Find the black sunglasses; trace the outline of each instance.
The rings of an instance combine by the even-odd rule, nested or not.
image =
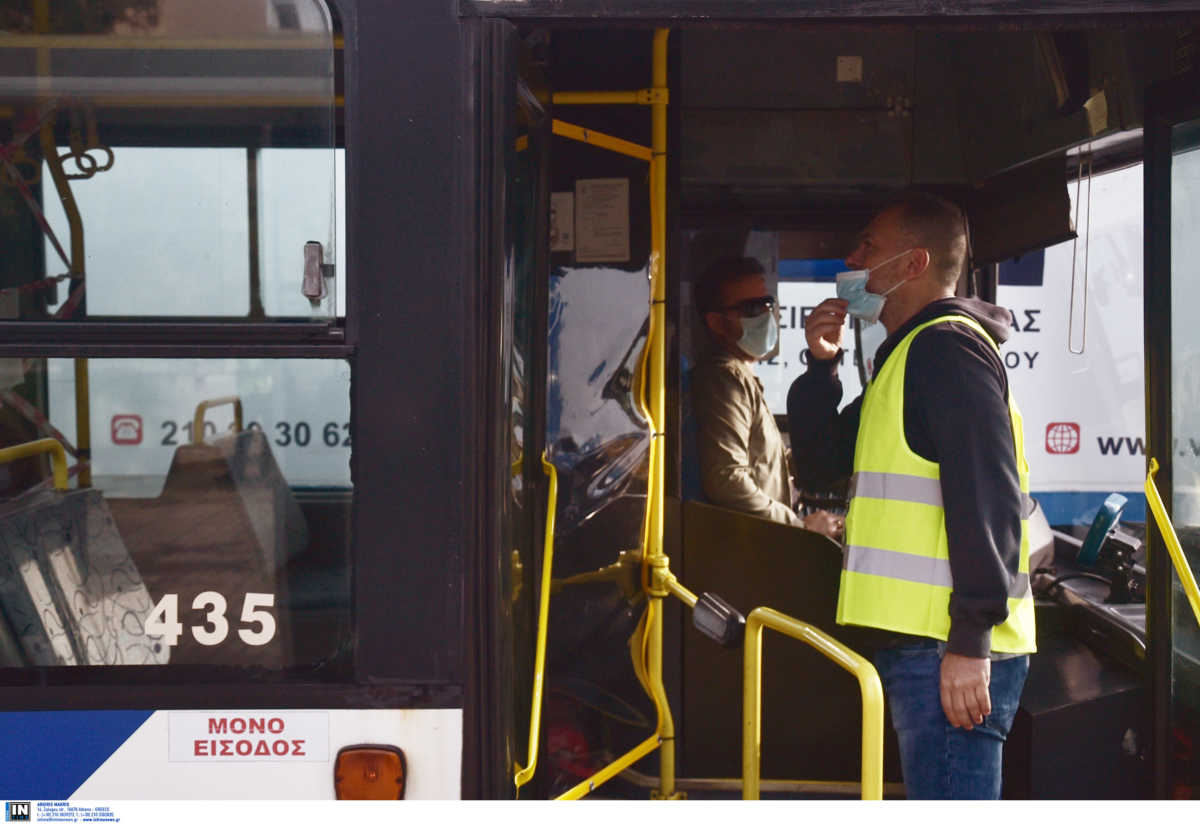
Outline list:
[[[720,308],[721,312],[737,312],[742,318],[753,318],[774,310],[776,303],[776,298],[770,294],[762,297],[748,299],[732,305]]]

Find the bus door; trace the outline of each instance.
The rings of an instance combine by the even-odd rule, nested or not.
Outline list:
[[[535,44],[531,44],[507,21],[484,21],[478,28],[481,136],[478,161],[481,178],[479,268],[485,275],[480,284],[478,330],[488,356],[478,364],[478,375],[486,382],[489,414],[482,420],[491,460],[483,471],[489,493],[488,543],[497,548],[477,574],[478,667],[465,706],[464,786],[477,787],[484,798],[513,798],[515,786],[521,798],[537,797],[544,768],[539,763],[536,741],[530,743],[530,723],[536,702],[533,693],[543,562],[551,489],[549,468],[545,462],[546,424],[549,215],[548,176],[550,125]]]
[[[1145,269],[1146,279],[1145,324],[1148,381],[1147,414],[1150,455],[1162,467],[1155,478],[1186,558],[1193,568],[1200,564],[1200,330],[1192,314],[1200,302],[1200,117],[1200,94],[1195,71],[1148,90],[1145,130]],[[1163,529],[1150,530],[1148,654],[1151,660],[1155,743],[1153,754],[1156,796],[1192,798],[1200,789],[1200,767],[1195,750],[1200,744],[1200,626],[1165,548]]]
[[[490,421],[491,487],[503,491],[491,501],[498,513],[490,538],[498,550],[480,572],[484,662],[474,679],[483,700],[467,695],[467,741],[476,728],[484,751],[466,757],[465,770],[479,770],[485,796],[555,797],[606,781],[595,774],[624,755],[654,749],[656,706],[647,696],[637,669],[645,647],[632,643],[647,613],[640,550],[646,513],[651,434],[641,402],[652,268],[650,201],[651,104],[626,91],[650,87],[652,34],[644,30],[592,31],[515,26],[490,20],[479,27],[482,138],[479,165],[486,196],[481,202],[481,271],[488,274],[479,305],[493,362],[485,365],[492,408],[502,420]],[[644,796],[646,790],[623,781],[605,785],[605,793]],[[553,531],[552,559],[544,543],[545,530]],[[553,505],[548,472],[557,478]],[[647,761],[638,771],[657,772]],[[541,724],[529,724],[535,708]]]

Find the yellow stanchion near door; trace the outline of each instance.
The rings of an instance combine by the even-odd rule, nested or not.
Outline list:
[[[651,108],[652,144],[647,155],[645,147],[558,121],[555,133],[650,161],[651,254],[649,263],[650,311],[648,331],[639,366],[639,390],[635,401],[649,425],[651,436],[648,466],[648,493],[642,533],[643,586],[649,602],[633,643],[636,671],[656,706],[657,722],[654,734],[589,778],[557,797],[563,801],[581,798],[646,755],[661,747],[659,798],[678,798],[675,788],[674,725],[662,680],[662,599],[675,592],[687,591],[675,581],[662,550],[665,483],[663,452],[665,413],[665,294],[666,207],[667,67],[668,29],[656,29],[653,40],[651,89],[614,92],[558,92],[551,99],[557,105],[620,104],[646,105]]]
[[[1148,475],[1145,484],[1147,500],[1183,588],[1199,625],[1200,623],[1200,590],[1183,550],[1180,542],[1155,483],[1154,478],[1160,468],[1156,459],[1152,457],[1149,461]]]
[[[862,695],[862,765],[861,790],[863,800],[881,800],[883,788],[882,774],[884,701],[881,682],[874,667],[863,657],[816,628],[769,608],[759,607],[751,612],[746,621],[744,648],[743,691],[743,799],[758,800],[760,784],[762,651],[763,630],[769,628],[805,643],[857,677]]]
[[[543,469],[549,479],[549,484],[538,620],[529,733],[528,762],[524,768],[518,764],[513,783],[517,791],[531,779],[536,769],[537,763],[545,664],[545,652],[547,635],[549,602],[551,589],[555,520],[557,501],[557,473],[553,464],[543,454],[542,459]]]

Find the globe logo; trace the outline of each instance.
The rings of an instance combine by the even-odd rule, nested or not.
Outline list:
[[[1081,440],[1079,424],[1071,422],[1053,422],[1048,424],[1046,428],[1045,449],[1049,454],[1076,454],[1079,450]]]

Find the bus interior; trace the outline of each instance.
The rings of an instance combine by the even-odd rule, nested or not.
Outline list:
[[[1086,351],[1082,324],[1104,304],[1132,329],[1143,321],[1130,289],[1151,308],[1187,290],[1182,267],[1120,270],[1127,282],[1086,281],[1089,248],[1098,273],[1107,223],[1092,219],[1092,183],[1150,164],[1148,110],[1194,112],[1198,19],[1184,15],[980,19],[684,21],[671,24],[542,18],[529,13],[470,19],[477,95],[462,108],[476,127],[460,173],[478,183],[464,212],[477,228],[475,303],[445,321],[448,335],[472,325],[481,343],[486,409],[450,408],[444,426],[482,426],[486,449],[474,463],[489,501],[472,572],[479,582],[460,622],[477,683],[466,688],[463,793],[485,797],[738,797],[743,791],[742,647],[715,643],[686,600],[648,596],[647,511],[656,510],[670,573],[691,593],[714,593],[741,618],[765,605],[824,632],[852,650],[867,648],[859,630],[834,623],[841,547],[826,536],[711,505],[700,490],[688,374],[707,344],[691,299],[691,281],[713,259],[741,254],[762,260],[779,298],[784,345],[757,373],[773,399],[802,371],[804,310],[834,292],[832,276],[872,213],[903,189],[929,190],[959,203],[969,217],[972,261],[959,293],[991,300],[1031,261],[1070,247],[1071,267],[1036,272],[1072,295],[1040,310],[1076,376],[1153,430],[1154,380],[1174,387],[1177,410],[1196,385],[1185,364],[1164,377],[1150,354],[1196,332],[1149,322],[1131,373],[1111,360],[1098,322]],[[338,9],[312,3],[242,3],[243,17],[168,15],[102,23],[48,17],[0,42],[0,312],[13,337],[4,345],[0,421],[6,457],[0,527],[0,656],[4,686],[107,684],[318,683],[354,690],[371,681],[354,657],[366,597],[385,603],[395,582],[358,579],[357,499],[387,493],[389,479],[363,474],[350,434],[371,396],[355,385],[356,279],[374,276],[346,265],[357,232],[345,169],[359,141],[388,139],[348,127],[354,92],[345,81],[345,40]],[[1156,580],[1145,547],[1155,528],[1139,493],[1144,462],[1129,443],[1132,481],[1102,492],[1084,476],[1074,510],[1046,502],[1033,518],[1039,648],[1005,755],[1006,798],[1190,797],[1200,785],[1191,743],[1200,731],[1200,634],[1182,586],[1162,560]],[[762,686],[762,795],[777,798],[855,798],[863,792],[863,707],[856,679],[806,644],[772,635]],[[1174,131],[1173,226],[1194,228],[1200,134],[1193,120]],[[1175,473],[1171,505],[1186,556],[1196,560],[1195,453],[1156,456]],[[661,642],[661,681],[674,723],[672,765],[660,746],[609,775],[602,771],[662,731],[646,647]],[[842,374],[847,402],[861,390],[882,331],[848,328]],[[894,734],[883,724],[883,797],[904,796]],[[1068,380],[1026,356],[1033,392],[1056,398]],[[844,508],[845,483],[802,491],[807,507]],[[1200,234],[1175,231],[1170,260],[1187,262]],[[405,358],[427,344],[396,333],[389,350]],[[438,279],[401,268],[418,296]],[[650,383],[661,389],[661,420],[648,421]],[[665,355],[659,366],[642,355],[657,335]],[[1145,168],[1146,203],[1165,189]],[[394,412],[397,427],[428,406]]]
[[[696,592],[714,592],[744,613],[765,604],[822,629],[852,648],[867,644],[858,630],[833,622],[841,557],[837,543],[821,535],[711,505],[700,488],[688,373],[707,345],[690,294],[691,280],[718,257],[751,256],[763,261],[780,298],[781,330],[802,329],[804,311],[833,293],[832,274],[873,212],[906,187],[938,193],[961,205],[969,216],[973,265],[959,292],[995,301],[1004,275],[1050,247],[1070,246],[1073,268],[1044,273],[1072,281],[1071,298],[1045,306],[1043,320],[1066,331],[1052,343],[1081,354],[1078,303],[1088,246],[1098,259],[1106,241],[1092,227],[1092,181],[1141,167],[1144,90],[1176,74],[1196,30],[1188,25],[1015,26],[1006,32],[971,26],[848,26],[773,22],[684,26],[671,31],[667,167],[666,553],[679,580]],[[627,656],[644,595],[631,565],[613,550],[639,547],[647,486],[648,425],[625,389],[637,385],[637,355],[646,336],[646,284],[652,257],[648,163],[611,137],[646,146],[653,136],[645,105],[586,98],[588,93],[643,88],[651,72],[650,32],[542,24],[513,31],[517,83],[510,164],[507,228],[517,297],[514,360],[537,363],[538,330],[525,354],[519,297],[549,273],[549,377],[545,448],[560,472],[545,712],[548,796],[555,797],[612,761],[654,728],[654,711],[633,666],[612,667]],[[1038,603],[1039,649],[1005,757],[1006,798],[1144,797],[1152,793],[1145,607],[1145,506],[1130,506],[1124,520],[1094,492],[1072,512],[1034,513],[1032,550],[1042,565]],[[775,793],[835,796],[859,792],[861,704],[855,679],[801,643],[771,640],[764,675],[762,765]],[[697,630],[684,607],[667,609],[664,671],[675,714],[679,786],[696,796],[741,788],[740,649],[724,649]],[[755,369],[781,422],[787,386],[804,368],[802,331]],[[1190,610],[1181,610],[1176,625],[1176,736],[1190,741],[1186,675],[1195,628]],[[856,396],[883,331],[847,329],[843,404]],[[621,773],[617,795],[661,787],[650,760]],[[844,483],[800,491],[807,506],[837,510],[846,506]],[[1072,368],[1101,385],[1118,378],[1103,355],[1077,358]],[[894,735],[886,724],[885,793],[903,795]],[[550,238],[522,229],[525,207],[549,199]],[[1053,397],[1062,374],[1043,370],[1028,387]],[[783,297],[785,279],[814,281],[796,306]],[[629,207],[614,223],[606,199],[627,192]],[[624,221],[629,233],[606,251],[604,233]],[[1137,331],[1141,307],[1131,302],[1123,322]],[[1026,442],[1041,449],[1040,432],[1030,430]],[[1141,404],[1141,382],[1124,387]],[[1108,352],[1093,329],[1092,351]]]

